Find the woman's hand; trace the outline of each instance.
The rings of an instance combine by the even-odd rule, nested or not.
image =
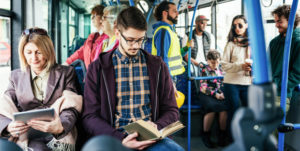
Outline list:
[[[19,137],[22,134],[27,132],[29,128],[30,127],[23,122],[21,121],[11,121],[13,122],[9,123],[6,129],[11,135],[11,136],[15,137]]]
[[[219,100],[224,100],[225,98],[223,93],[216,93],[216,98]]]
[[[46,121],[35,119],[34,119],[29,122],[28,123],[29,126],[35,129],[43,132],[47,132],[53,134],[57,134],[55,135],[62,133],[64,129],[62,125],[61,121],[58,115],[58,114],[55,113],[55,118],[51,121]]]
[[[245,71],[251,71],[251,64],[249,63],[245,63],[243,64],[242,65],[242,69]]]

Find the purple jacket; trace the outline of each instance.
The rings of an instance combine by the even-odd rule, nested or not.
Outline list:
[[[82,117],[83,126],[87,133],[93,136],[98,135],[109,135],[117,138],[121,140],[126,136],[113,127],[114,118],[116,109],[116,102],[115,73],[112,61],[112,55],[114,51],[110,52],[100,54],[99,59],[90,64],[86,77],[84,96],[83,114]],[[180,119],[174,93],[173,85],[169,73],[168,68],[160,57],[153,56],[143,50],[141,50],[145,55],[147,62],[147,67],[150,80],[150,95],[152,111],[152,121],[161,129],[170,124]]]

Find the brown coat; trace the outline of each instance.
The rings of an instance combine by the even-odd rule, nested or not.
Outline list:
[[[64,90],[68,90],[77,93],[77,84],[76,80],[77,80],[74,68],[60,65],[55,65],[50,71],[47,87],[45,100],[42,102],[36,99],[33,92],[32,87],[32,83],[30,70],[29,67],[25,73],[19,69],[12,71],[8,88],[4,93],[4,95],[10,97],[16,106],[19,111],[24,111],[41,108],[48,108],[58,99],[62,96]],[[79,113],[72,113],[74,112],[78,112],[74,109],[68,109],[61,112],[60,115],[61,121],[64,128],[64,133],[58,137],[60,138],[64,136],[71,131],[74,126],[77,117],[75,116]],[[3,131],[11,121],[8,117],[2,116],[0,113],[0,133],[3,137]]]

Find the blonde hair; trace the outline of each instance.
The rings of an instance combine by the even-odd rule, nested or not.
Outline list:
[[[103,12],[104,12],[105,15],[107,12],[107,16],[111,17],[107,19],[108,23],[109,21],[110,29],[114,29],[116,25],[116,21],[118,16],[121,11],[127,8],[128,8],[128,6],[123,4],[121,5],[113,6],[109,6],[105,8]]]
[[[24,48],[26,44],[31,43],[35,44],[38,48],[41,53],[46,60],[45,70],[46,69],[48,70],[56,64],[56,58],[54,48],[52,41],[48,35],[44,35],[32,32],[26,35],[23,34],[20,38],[18,50],[19,55],[20,65],[22,71],[26,71],[26,69],[30,66],[27,62],[24,53]],[[35,29],[39,29],[37,28],[32,28]]]

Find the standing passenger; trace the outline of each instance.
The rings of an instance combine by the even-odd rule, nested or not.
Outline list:
[[[135,133],[127,135],[124,131],[122,127],[140,119],[144,120],[154,127],[160,130],[166,126],[178,120],[179,118],[178,108],[176,103],[171,79],[167,67],[161,58],[153,56],[140,49],[146,35],[147,25],[146,20],[142,12],[138,8],[130,7],[121,12],[117,19],[117,25],[116,36],[119,41],[118,48],[107,53],[101,53],[98,59],[91,64],[86,76],[84,109],[83,114],[83,125],[89,135],[93,136],[100,135],[110,135],[120,140],[124,146],[138,150],[174,150],[179,151],[183,150],[177,143],[168,138],[158,141],[153,140],[143,141],[137,141],[138,134]]]
[[[251,63],[246,61],[250,59],[250,48],[248,42],[247,26],[248,27],[247,21],[243,15],[239,15],[234,17],[232,23],[230,31],[228,35],[228,41],[225,47],[223,55],[221,65],[222,63],[222,68],[226,73],[224,77],[224,94],[226,99],[227,99],[230,106],[229,111],[230,115],[229,116],[230,121],[234,113],[240,105],[247,106],[248,100],[247,96],[248,86],[251,85],[252,79],[250,72],[251,70]]]
[[[274,17],[276,28],[278,28],[279,35],[271,41],[269,46],[270,50],[271,62],[273,80],[277,86],[277,94],[276,105],[280,106],[281,87],[282,77],[283,58],[284,54],[285,39],[288,26],[288,22],[291,6],[289,5],[280,6],[273,11],[272,14]],[[294,24],[294,30],[292,34],[290,54],[290,59],[288,71],[288,80],[287,91],[286,108],[288,112],[291,97],[294,89],[300,82],[300,30],[299,26],[300,18],[297,13]]]
[[[181,53],[180,42],[178,36],[175,31],[173,27],[173,25],[177,23],[178,13],[176,6],[173,2],[163,1],[156,7],[154,15],[156,19],[158,22],[152,26],[154,30],[152,45],[152,54],[155,55],[160,56],[167,65],[174,84],[175,92],[176,96],[177,95],[177,91],[175,86],[176,80],[176,76],[181,74],[184,73],[185,69],[182,63],[182,56],[186,53],[182,52]]]
[[[100,46],[102,46],[102,42],[109,37],[107,35],[103,33],[102,24],[102,19],[104,6],[100,5],[96,5],[92,10],[91,13],[92,17],[92,21],[94,26],[97,30],[97,32],[93,33],[91,33],[85,42],[83,46],[82,46],[73,54],[68,58],[64,64],[69,65],[76,60],[79,59],[83,61],[85,65],[86,69],[88,69],[88,65],[92,62],[95,57],[96,53],[96,49],[99,49]]]
[[[215,47],[215,39],[213,35],[205,30],[207,23],[209,20],[204,15],[200,15],[196,17],[195,24],[196,26],[194,30],[193,31],[192,38],[194,42],[194,47],[192,47],[191,52],[191,64],[192,62],[195,66],[199,66],[202,67],[204,66],[202,65],[207,63],[207,59],[206,56],[210,49],[214,49]],[[184,41],[187,41],[187,36],[189,36],[189,34],[188,34],[186,35],[185,36]],[[188,61],[188,55],[186,55],[185,58],[186,61]]]

